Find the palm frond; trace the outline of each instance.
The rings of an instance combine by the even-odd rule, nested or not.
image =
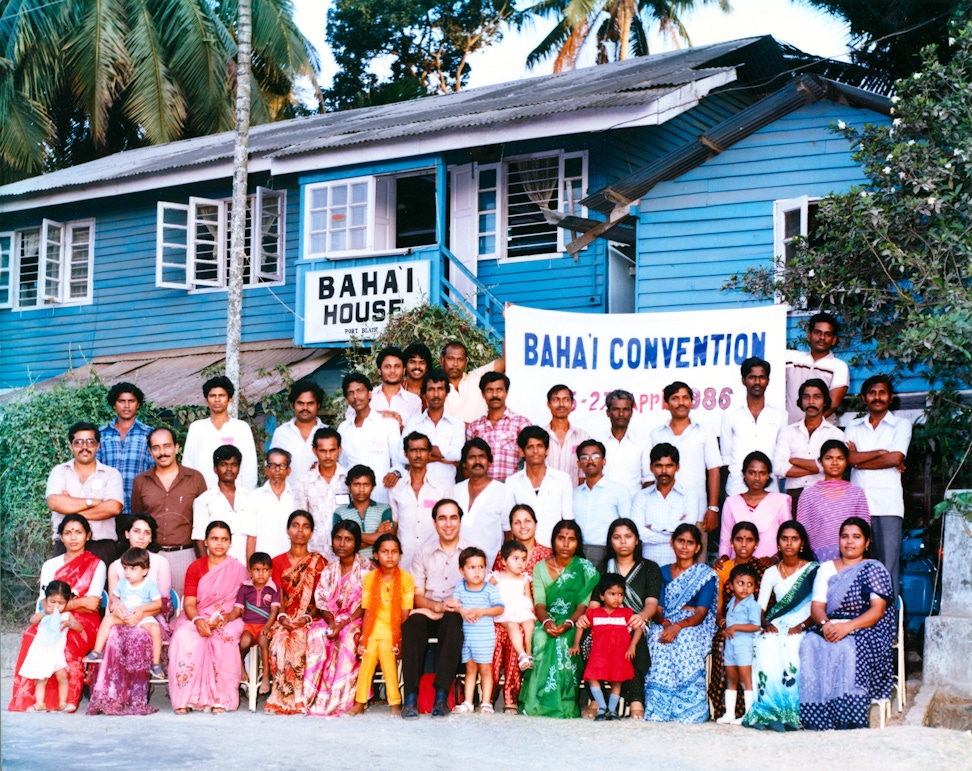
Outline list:
[[[43,106],[37,102],[30,99],[16,89],[12,78],[4,74],[0,80],[0,158],[13,169],[27,177],[42,170],[46,144],[52,137],[53,129]],[[7,60],[8,67],[13,65]]]

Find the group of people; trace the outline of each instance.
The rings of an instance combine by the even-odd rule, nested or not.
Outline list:
[[[455,340],[444,347],[436,369],[427,346],[387,347],[377,354],[380,385],[353,371],[342,382],[348,413],[336,431],[317,418],[324,394],[313,381],[298,381],[289,394],[295,417],[275,429],[266,454],[265,483],[256,489],[256,448],[248,425],[227,415],[234,387],[226,377],[211,378],[202,388],[211,416],[191,424],[182,456],[171,428],[149,428],[135,417],[144,396],[136,386],[122,382],[108,393],[118,418],[103,428],[79,422],[68,431],[73,459],[54,468],[46,486],[57,555],[43,566],[39,608],[23,641],[11,710],[76,710],[88,663],[92,713],[146,714],[150,681],[166,681],[175,711],[236,709],[248,650],[258,645],[263,663],[259,687],[268,712],[330,716],[363,712],[383,682],[386,701],[404,718],[472,711],[478,682],[480,710],[489,714],[500,681],[505,712],[558,717],[576,717],[586,696],[590,718],[613,720],[623,699],[633,718],[701,722],[715,715],[756,727],[825,728],[867,725],[867,704],[891,692],[890,650],[902,503],[900,478],[911,426],[889,413],[893,392],[886,376],[873,376],[861,388],[867,413],[842,432],[831,421],[846,391],[846,367],[830,351],[837,339],[837,320],[820,313],[810,322],[810,351],[787,362],[787,387],[802,417],[790,423],[764,399],[771,365],[754,357],[741,366],[745,403],[724,413],[720,438],[690,417],[696,394],[682,381],[663,389],[671,420],[644,435],[631,420],[635,397],[620,389],[606,397],[607,426],[594,438],[570,422],[574,393],[564,384],[547,392],[550,422],[542,427],[506,407],[510,384],[503,357],[469,373],[465,347]],[[721,529],[713,567],[706,565],[708,533]],[[425,675],[429,640],[436,640],[435,672]],[[452,684],[465,672],[465,694],[455,703]],[[719,507],[722,466],[728,467],[725,502]],[[844,673],[837,688],[830,680],[835,667]],[[107,581],[105,620],[98,612]]]

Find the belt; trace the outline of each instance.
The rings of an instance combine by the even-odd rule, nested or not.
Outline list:
[[[166,546],[158,546],[160,552],[175,552],[194,548],[194,544],[187,544],[189,545]]]

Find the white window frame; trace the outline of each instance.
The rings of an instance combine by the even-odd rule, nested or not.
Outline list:
[[[786,267],[786,248],[790,242],[785,231],[785,214],[799,210],[800,214],[800,237],[807,238],[809,226],[809,209],[811,205],[819,205],[822,196],[805,196],[789,199],[782,199],[774,201],[774,264],[776,280],[782,280]],[[805,298],[801,298],[800,307],[789,306],[789,315],[808,315],[816,311],[809,309]],[[783,304],[782,296],[777,295],[775,299],[776,303]]]
[[[374,251],[376,199],[376,175],[336,179],[325,182],[306,184],[301,192],[304,197],[304,242],[303,259],[345,259],[363,256]],[[365,218],[366,228],[365,244],[362,248],[315,252],[312,248],[312,213],[313,192],[322,189],[328,189],[328,205],[330,209],[331,187],[349,187],[361,183],[367,183],[367,205]]]
[[[17,273],[14,269],[15,247],[17,235],[15,231],[2,231],[0,235],[0,309],[9,309],[14,307],[15,287],[14,277]],[[2,298],[5,292],[6,299]]]
[[[60,222],[44,218],[39,226],[0,233],[0,289],[7,291],[7,301],[0,301],[0,308],[28,311],[54,307],[87,305],[93,303],[93,285],[95,230],[95,219],[89,219]],[[27,305],[20,302],[21,252],[20,240],[30,231],[38,231],[37,289],[34,303]],[[87,258],[83,263],[87,270],[84,295],[72,298],[70,294],[73,270],[76,266],[73,260],[73,231],[86,227],[89,233]],[[2,268],[2,258],[5,253],[8,257],[7,268]]]

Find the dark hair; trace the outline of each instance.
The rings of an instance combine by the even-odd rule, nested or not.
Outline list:
[[[462,447],[460,463],[465,464],[468,458],[468,454],[471,449],[478,449],[484,452],[490,464],[493,460],[493,455],[488,443],[480,437],[475,437],[466,441]]]
[[[636,544],[634,552],[632,556],[636,564],[643,560],[643,546],[638,527],[632,519],[625,517],[615,519],[609,526],[606,537],[605,554],[604,560],[601,567],[606,570],[607,561],[618,557],[612,545],[611,540],[616,529],[620,527],[627,527],[634,535],[636,539]]]
[[[824,400],[824,411],[830,410],[832,403],[832,399],[827,384],[821,378],[810,378],[802,383],[799,387],[798,391],[797,406],[803,411],[802,400],[806,387],[816,387],[822,392]]]
[[[565,390],[570,394],[573,402],[573,393],[572,389],[568,386],[564,384],[557,384],[548,389],[546,398],[548,403],[549,403],[553,396],[559,392]]]
[[[270,456],[275,454],[284,457],[286,461],[287,466],[290,466],[292,459],[291,453],[288,451],[278,447],[273,447],[267,451],[266,456],[267,461],[269,461]]]
[[[151,446],[152,438],[154,434],[161,431],[169,432],[171,440],[174,445],[178,443],[173,429],[169,426],[163,425],[153,428],[150,432],[147,439],[147,443]]]
[[[72,522],[76,522],[80,524],[88,535],[92,534],[90,524],[84,516],[78,513],[72,513],[65,516],[59,524],[57,532],[59,536],[62,535],[66,525]]]
[[[600,441],[588,438],[577,445],[575,454],[579,460],[584,448],[592,446],[596,447],[598,451],[601,455],[602,459],[606,458],[606,448]]]
[[[522,510],[528,513],[536,524],[538,521],[535,510],[528,504],[523,503],[519,504],[515,504],[511,509],[509,516],[510,525],[512,525],[513,516],[518,511]]]
[[[527,548],[521,543],[515,540],[509,540],[504,542],[501,548],[500,553],[501,558],[505,561],[515,552],[521,552],[528,554]]]
[[[236,446],[230,444],[226,445],[221,445],[213,452],[213,463],[214,467],[222,461],[226,461],[234,459],[239,463],[242,463],[242,453]]]
[[[315,527],[314,519],[311,513],[305,510],[297,509],[292,512],[288,517],[287,522],[287,530],[291,526],[294,520],[298,517],[303,517],[308,520],[312,532],[314,531]]]
[[[120,559],[122,566],[132,567],[136,567],[148,570],[150,566],[149,552],[145,549],[132,547],[125,551],[122,555]]]
[[[371,482],[373,486],[377,485],[375,473],[371,468],[362,464],[357,464],[350,469],[346,475],[346,484],[349,484],[355,480],[366,476]]]
[[[886,385],[890,396],[894,397],[894,391],[893,384],[889,376],[883,373],[879,373],[871,376],[866,379],[862,385],[860,395],[863,399],[871,388],[880,383]]]
[[[689,385],[681,381],[676,381],[664,387],[663,392],[663,397],[666,402],[679,391],[683,389],[687,390],[690,397],[693,397],[693,391]]]
[[[430,438],[426,435],[417,431],[412,431],[403,438],[403,450],[407,453],[409,447],[409,443],[413,441],[418,441],[425,440],[428,446],[430,452],[433,446]]]
[[[489,371],[482,375],[479,382],[479,390],[484,393],[487,386],[494,382],[502,381],[506,390],[508,391],[510,387],[510,378],[504,373],[493,371]]]
[[[302,393],[310,392],[319,407],[324,401],[325,396],[323,389],[314,381],[307,379],[302,379],[295,382],[292,386],[289,393],[288,398],[289,403],[293,406]]]
[[[272,559],[267,552],[253,552],[248,561],[248,566],[251,570],[258,565],[270,566],[272,569]]]
[[[744,564],[735,565],[731,570],[729,576],[729,583],[732,584],[738,576],[743,575],[749,576],[755,583],[759,581],[759,575],[754,566],[750,563],[742,563]]]
[[[134,396],[140,408],[145,400],[144,393],[134,384],[126,382],[122,382],[112,386],[108,392],[107,397],[107,402],[110,407],[114,406],[122,394],[129,393]]]
[[[395,543],[398,547],[401,556],[402,549],[400,540],[396,534],[387,532],[378,537],[372,546],[373,554],[377,554],[381,546],[385,543],[390,541]]]
[[[598,583],[594,594],[599,601],[603,602],[603,596],[610,588],[620,587],[623,592],[627,585],[624,577],[616,573],[605,573]]]
[[[204,383],[202,389],[204,397],[208,399],[208,395],[213,388],[223,388],[231,399],[235,393],[235,387],[231,380],[224,375],[210,378]]]
[[[45,598],[50,598],[54,596],[59,596],[68,602],[74,595],[70,585],[63,581],[55,579],[49,582],[44,589],[45,594]]]
[[[403,366],[406,362],[406,359],[402,350],[397,346],[391,345],[383,348],[379,351],[376,357],[376,366],[380,369],[385,358],[391,356],[399,359]]]
[[[869,542],[866,548],[863,557],[870,558],[872,554],[872,529],[869,523],[861,517],[854,516],[844,520],[839,529],[839,534],[842,534],[844,529],[849,526],[855,526],[860,529],[865,539]]]
[[[628,400],[633,408],[635,403],[635,399],[632,393],[623,389],[615,389],[606,396],[604,401],[605,409],[610,409],[613,401],[620,399],[624,400]]]
[[[770,376],[771,366],[769,362],[759,357],[754,356],[748,358],[741,364],[740,371],[743,378],[747,377],[754,368],[761,367],[765,370],[767,378]]]
[[[541,441],[545,448],[549,449],[550,436],[548,432],[540,426],[532,425],[524,427],[518,434],[516,441],[519,448],[524,451],[528,443],[531,439],[537,439]]]
[[[121,532],[126,532],[130,530],[137,521],[144,521],[150,528],[152,536],[152,542],[156,541],[158,526],[156,520],[150,515],[146,513],[133,513],[135,514],[125,515],[127,522]]]
[[[94,433],[96,442],[100,443],[101,436],[99,428],[91,422],[80,421],[73,424],[68,431],[68,436],[69,442],[73,442],[76,434],[82,431],[90,431]]]
[[[232,540],[232,531],[229,525],[225,521],[219,520],[212,520],[206,527],[205,532],[205,536],[207,539],[213,530],[218,528],[226,530],[230,535],[230,540]]]
[[[348,374],[342,379],[342,395],[346,398],[350,386],[355,383],[360,383],[370,392],[373,387],[371,381],[367,376],[360,372],[355,371]]]
[[[801,539],[801,547],[798,553],[798,558],[813,562],[816,558],[810,546],[809,538],[804,526],[799,522],[792,520],[783,523],[778,529],[776,538],[778,546],[783,533],[788,530],[795,530]],[[783,559],[781,553],[779,558]]]
[[[425,361],[427,372],[431,370],[433,366],[432,354],[430,350],[424,343],[418,342],[413,342],[406,347],[403,352],[403,360],[406,365],[411,358],[420,357]]]
[[[835,337],[839,339],[840,331],[840,325],[837,319],[829,313],[823,312],[818,312],[809,318],[807,327],[808,331],[812,332],[818,323],[827,323],[831,325]]]
[[[338,532],[343,530],[349,532],[353,537],[355,544],[355,552],[360,551],[363,541],[361,528],[358,522],[347,519],[343,519],[332,526],[331,537],[332,543]]]
[[[431,369],[425,373],[422,380],[421,393],[425,394],[430,383],[444,383],[446,394],[450,393],[451,389],[451,385],[449,382],[448,377],[444,370],[438,368]]]
[[[325,439],[336,439],[338,447],[341,447],[341,436],[338,431],[331,427],[326,426],[316,430],[313,436],[312,447],[316,450],[318,440]]]
[[[739,532],[746,531],[750,532],[754,537],[756,542],[758,543],[760,539],[758,528],[754,523],[746,521],[742,521],[735,523],[731,531],[731,536],[730,540],[734,538]]]
[[[773,469],[772,462],[766,454],[760,451],[754,451],[746,455],[742,464],[742,472],[744,473],[753,462],[762,462],[766,467],[769,473],[764,488],[768,488],[772,481],[772,477]]]
[[[482,558],[485,565],[486,557],[485,553],[482,549],[472,546],[464,549],[460,552],[458,560],[460,569],[464,567],[466,562],[470,559],[476,557]]]
[[[445,356],[448,349],[453,347],[462,349],[464,355],[468,356],[468,350],[466,346],[459,340],[454,339],[447,342],[443,347],[441,351],[441,357]]]
[[[433,521],[436,520],[438,512],[443,505],[450,504],[456,507],[461,521],[464,514],[462,507],[460,506],[458,502],[450,498],[444,498],[435,503],[431,512]]]
[[[671,537],[671,543],[673,544],[679,537],[687,532],[692,536],[697,546],[701,548],[702,542],[702,535],[700,530],[695,524],[689,523],[682,523],[676,527]]]
[[[823,460],[824,456],[832,449],[838,449],[842,453],[846,460],[849,460],[849,449],[845,443],[838,439],[829,439],[822,444],[820,450],[819,460]]]
[[[652,464],[661,461],[661,459],[666,457],[671,459],[677,466],[680,461],[680,455],[677,447],[668,442],[664,442],[653,446],[650,451],[649,457]]]
[[[555,542],[556,537],[562,530],[570,530],[575,534],[577,541],[577,547],[575,551],[575,556],[584,558],[584,547],[582,531],[578,523],[574,520],[564,520],[562,519],[555,524],[551,533],[551,545]]]

